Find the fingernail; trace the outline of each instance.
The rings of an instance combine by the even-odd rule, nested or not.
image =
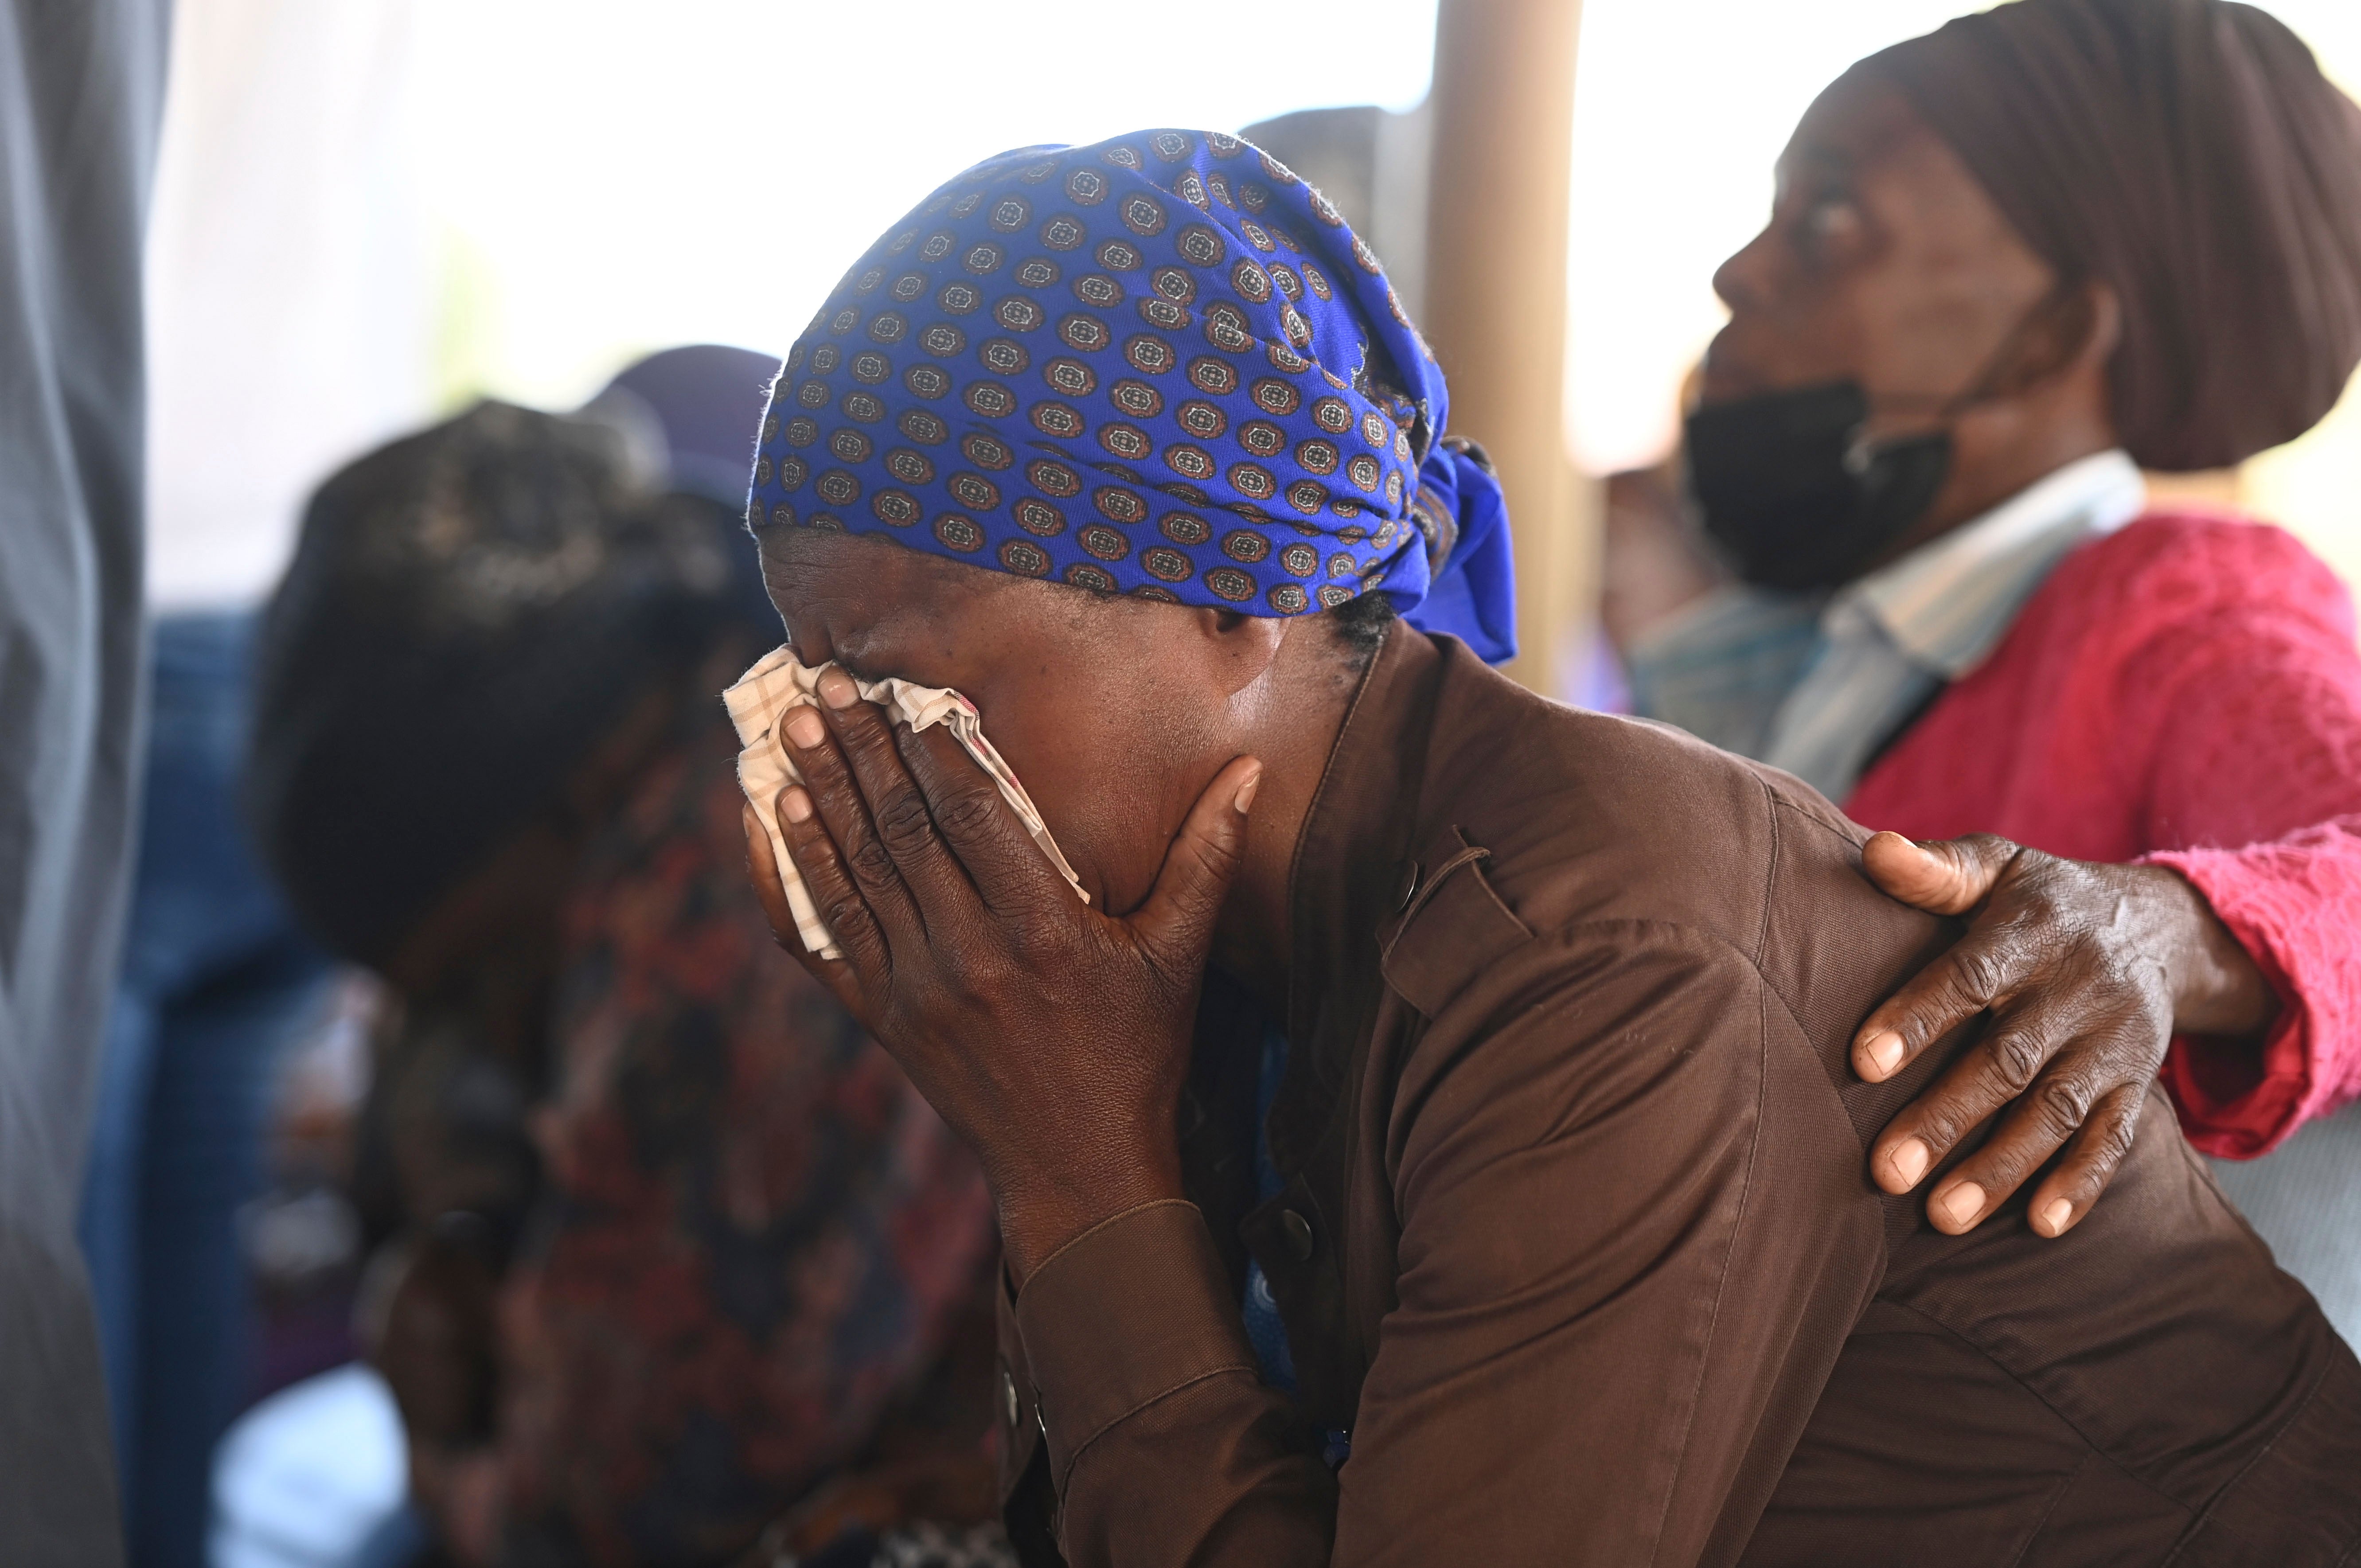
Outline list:
[[[2044,1208],[2041,1218],[2049,1234],[2053,1236],[2062,1234],[2072,1215],[2073,1206],[2070,1200],[2059,1199],[2053,1201]]]
[[[840,669],[832,667],[821,673],[817,683],[817,692],[830,708],[840,710],[850,707],[858,697],[858,688],[852,679]]]
[[[1874,1076],[1881,1080],[1894,1072],[1900,1063],[1904,1053],[1904,1044],[1897,1033],[1888,1030],[1880,1032],[1867,1043],[1865,1050],[1875,1070]]]
[[[1905,1141],[1893,1151],[1889,1157],[1889,1168],[1901,1181],[1905,1191],[1916,1185],[1925,1173],[1930,1162],[1930,1151],[1922,1141],[1913,1138]]]
[[[813,803],[807,792],[800,786],[792,786],[783,792],[779,801],[780,810],[789,822],[799,825],[810,819],[814,812]]]
[[[1977,1183],[1960,1182],[1935,1201],[1954,1225],[1964,1225],[1973,1221],[1982,1211],[1985,1202],[1985,1192]]]
[[[1238,787],[1234,797],[1234,808],[1241,815],[1246,815],[1257,792],[1262,774],[1261,769],[1256,768]]]
[[[785,722],[785,729],[789,740],[799,748],[808,749],[820,745],[825,734],[825,727],[818,715],[807,707],[798,707]]]

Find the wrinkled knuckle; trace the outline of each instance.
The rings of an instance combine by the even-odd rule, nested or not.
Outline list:
[[[856,970],[883,970],[889,968],[889,954],[883,941],[872,928],[862,927],[839,937],[839,948]]]
[[[1983,1011],[1985,1003],[1971,994],[1956,972],[1949,972],[1936,984],[1926,988],[1894,1009],[1894,1021],[1910,1042],[1922,1046],[1950,1033],[1963,1021]]]
[[[849,929],[866,924],[867,907],[857,894],[849,887],[840,885],[819,892],[814,905],[830,931],[841,940]]]
[[[873,886],[884,883],[895,874],[890,851],[880,836],[863,836],[845,858],[853,878],[862,883]]]
[[[2033,883],[2054,879],[2062,872],[2070,872],[2075,862],[2063,861],[2035,849],[2013,844],[2004,839],[1993,839],[1985,853],[1994,865],[2004,868],[2004,873],[2018,883]]]
[[[995,819],[998,795],[979,791],[964,791],[945,801],[939,810],[938,818],[945,833],[962,838],[975,838],[988,830]]]
[[[874,817],[878,837],[889,850],[902,854],[919,848],[933,835],[933,825],[926,802],[915,791],[895,792],[877,811]]]
[[[873,757],[895,751],[892,728],[876,707],[853,705],[840,720],[845,743],[849,749],[864,757]]]
[[[2086,1087],[2076,1076],[2053,1074],[2037,1086],[2032,1097],[2034,1104],[2043,1118],[2060,1130],[2070,1130],[2081,1126],[2088,1117],[2092,1097]]]
[[[1966,836],[1962,841],[1981,862],[2000,872],[2022,874],[2037,871],[2053,859],[2042,851],[2029,848],[2003,836],[1987,832],[1979,832]]]
[[[1947,1099],[1928,1102],[1920,1112],[1917,1123],[1911,1134],[1926,1144],[1936,1158],[1939,1159],[1956,1145],[1977,1118],[1964,1113],[1964,1108]]]
[[[2007,1193],[2020,1186],[2030,1170],[2045,1157],[2048,1151],[2027,1146],[2023,1140],[1995,1138],[1973,1156],[1978,1183],[1989,1193]]]
[[[819,801],[832,801],[841,784],[842,773],[840,760],[832,748],[823,743],[807,751],[799,749],[796,753],[796,768],[807,789]]]
[[[1908,1135],[1927,1143],[1938,1159],[1987,1114],[1988,1109],[1972,1088],[1950,1083],[1935,1089],[1891,1123],[1883,1136],[1895,1147]]]
[[[2103,1184],[2109,1179],[2131,1152],[2135,1140],[2128,1131],[2111,1129],[2092,1140],[2086,1165],[2094,1186]]]
[[[2104,1117],[2096,1142],[2098,1155],[2104,1167],[2110,1169],[2128,1155],[2136,1140],[2144,1106],[2143,1099],[2135,1099],[2118,1113]]]
[[[2001,1033],[1989,1044],[1988,1054],[1995,1077],[2012,1096],[2021,1095],[2031,1086],[2050,1055],[2040,1037],[2024,1030],[2011,1030]]]
[[[864,907],[852,901],[841,901],[822,913],[829,932],[838,947],[846,957],[864,964],[872,961],[881,953],[880,938]]]
[[[1978,944],[1960,955],[1960,970],[1962,986],[1982,1004],[1988,1005],[2014,982],[2019,967],[2015,944],[2004,940]]]

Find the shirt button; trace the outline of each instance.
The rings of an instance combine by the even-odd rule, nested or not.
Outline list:
[[[1309,1262],[1314,1251],[1314,1232],[1307,1217],[1292,1209],[1282,1212],[1279,1224],[1290,1252],[1299,1262]]]
[[[1002,1393],[1006,1421],[1012,1429],[1017,1425],[1020,1414],[1019,1397],[1011,1373],[1004,1366],[1001,1376]]]

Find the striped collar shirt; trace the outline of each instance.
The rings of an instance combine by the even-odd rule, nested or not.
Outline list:
[[[2032,594],[2070,551],[2133,520],[2146,505],[2142,477],[2128,455],[2114,449],[2068,464],[1983,515],[1824,598],[1782,595],[1741,585],[1719,590],[1635,644],[1629,657],[1637,710],[1681,725],[1714,743],[1793,773],[1840,803],[1882,746],[1947,685],[1972,670],[1991,653]]]

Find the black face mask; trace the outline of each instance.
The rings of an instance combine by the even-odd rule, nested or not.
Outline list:
[[[1948,476],[1952,455],[1950,433],[1944,429],[1871,447],[1858,437],[1871,412],[1867,395],[1858,382],[1848,381],[1757,396],[1699,409],[1686,421],[1688,485],[1703,513],[1705,528],[1745,582],[1784,591],[1825,590],[1852,580],[1925,515]]]

